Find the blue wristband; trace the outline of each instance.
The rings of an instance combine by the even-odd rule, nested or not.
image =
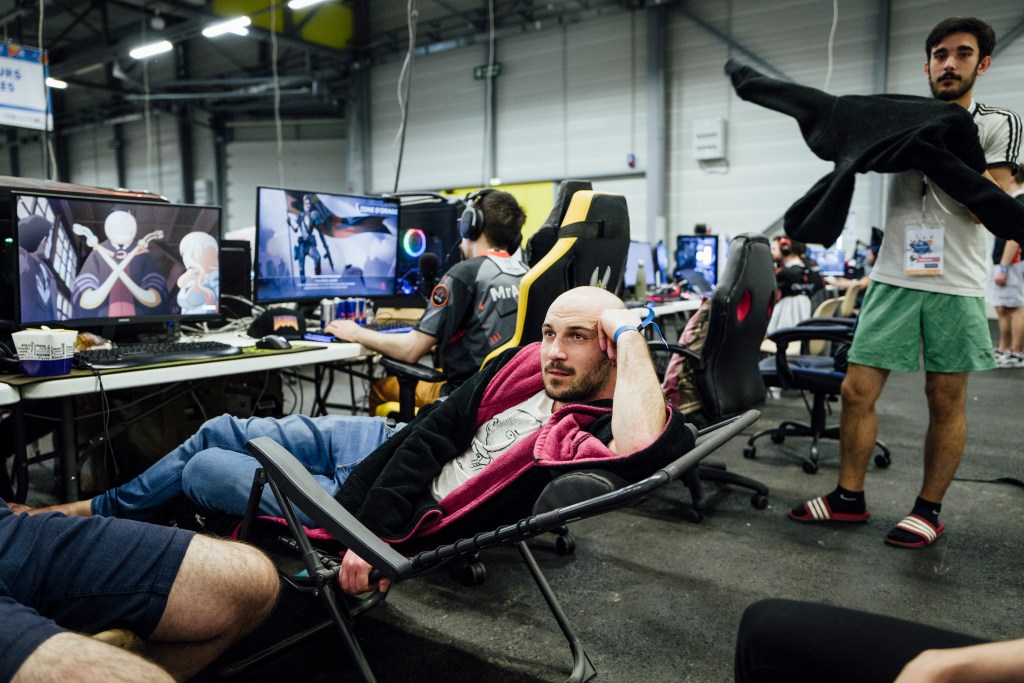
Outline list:
[[[623,325],[614,332],[613,338],[613,342],[617,344],[619,336],[623,333],[629,331],[635,331],[640,332],[640,328],[637,326]]]

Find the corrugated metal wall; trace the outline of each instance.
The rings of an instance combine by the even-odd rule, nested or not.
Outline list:
[[[495,93],[493,170],[485,148],[486,81],[473,79],[473,69],[488,59],[485,43],[417,56],[413,65],[409,115],[399,189],[433,189],[481,185],[492,174],[509,183],[576,177],[593,178],[598,188],[624,192],[630,204],[634,237],[647,238],[647,223],[661,225],[647,210],[645,171],[652,166],[647,139],[647,20],[641,11],[507,35],[496,41],[496,59],[502,66]],[[807,0],[690,0],[667,8],[666,91],[666,237],[689,231],[700,222],[725,235],[766,229],[831,166],[809,153],[792,119],[738,100],[721,70],[727,58],[759,58],[798,82],[821,88],[825,85],[834,5],[838,8],[829,91],[838,94],[876,92],[879,11],[891,3]],[[943,17],[969,12],[989,20],[999,34],[1020,26],[1024,16],[1021,0],[980,0],[969,8],[948,0],[926,3],[892,0],[886,90],[926,95],[923,42],[928,30]],[[179,197],[181,180],[176,125],[169,116],[155,116],[150,123],[151,148],[141,121],[125,125],[129,185]],[[401,62],[393,61],[370,70],[370,161],[368,191],[393,191],[398,151],[394,144],[400,119],[396,90]],[[276,150],[271,143],[240,142],[229,146],[227,214],[230,227],[251,224],[255,184],[277,184]],[[345,143],[318,132],[331,154],[307,135],[284,141],[288,184],[346,191]],[[1020,85],[1024,39],[1018,39],[996,57],[994,67],[977,81],[978,100],[1024,112],[1024,89]],[[73,181],[110,185],[113,158],[104,128],[76,132],[68,146]],[[694,122],[719,117],[726,120],[727,162],[699,162],[692,155]],[[853,203],[858,235],[863,237],[880,216],[878,182],[869,176],[859,180]],[[214,158],[196,133],[196,178],[214,179]],[[22,175],[42,175],[41,155],[26,147],[20,154]],[[398,2],[370,4],[370,13],[402,13]],[[626,165],[629,153],[637,155],[635,169]]]

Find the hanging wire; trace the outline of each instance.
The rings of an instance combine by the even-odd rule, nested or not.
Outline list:
[[[493,167],[493,116],[492,106],[493,90],[493,69],[495,61],[495,33],[493,0],[488,0],[488,50],[487,67],[485,82],[485,106],[484,139],[480,185],[485,186],[490,185],[490,171]]]
[[[407,9],[408,45],[407,52],[400,71],[397,86],[397,95],[400,114],[400,123],[393,146],[398,146],[393,193],[398,191],[401,168],[404,152],[405,135],[407,126],[409,93],[410,93],[413,56],[415,47],[418,16],[417,0],[408,0]]]
[[[53,150],[49,126],[52,116],[51,101],[45,80],[45,67],[42,71],[44,75],[43,91],[46,103],[42,133],[43,146],[41,153],[43,157],[42,162],[44,173],[49,180],[55,180],[57,176],[56,159]],[[44,66],[45,55],[43,43],[43,33],[45,13],[45,0],[39,0],[39,20],[37,28],[37,43],[40,53],[40,65]],[[5,40],[6,38],[6,24],[5,26]]]
[[[283,139],[281,115],[280,109],[281,97],[278,67],[278,48],[276,18],[277,14],[276,2],[271,0],[270,9],[271,63],[272,68],[273,102],[276,142],[276,156],[279,187],[285,187],[283,157]]]
[[[827,93],[829,89],[833,68],[833,57],[834,41],[838,20],[838,0],[833,0],[833,19],[828,40],[827,55],[827,69],[825,81],[823,89]]]

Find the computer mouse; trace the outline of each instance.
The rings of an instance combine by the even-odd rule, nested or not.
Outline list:
[[[291,348],[290,342],[281,335],[267,335],[259,339],[255,344],[256,348],[263,349],[271,349],[278,350]]]

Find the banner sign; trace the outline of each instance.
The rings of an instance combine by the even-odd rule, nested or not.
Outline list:
[[[20,46],[12,43],[0,44],[0,124],[42,130],[52,130],[52,114],[49,107],[49,94],[45,82],[48,70],[46,56],[41,50]]]

